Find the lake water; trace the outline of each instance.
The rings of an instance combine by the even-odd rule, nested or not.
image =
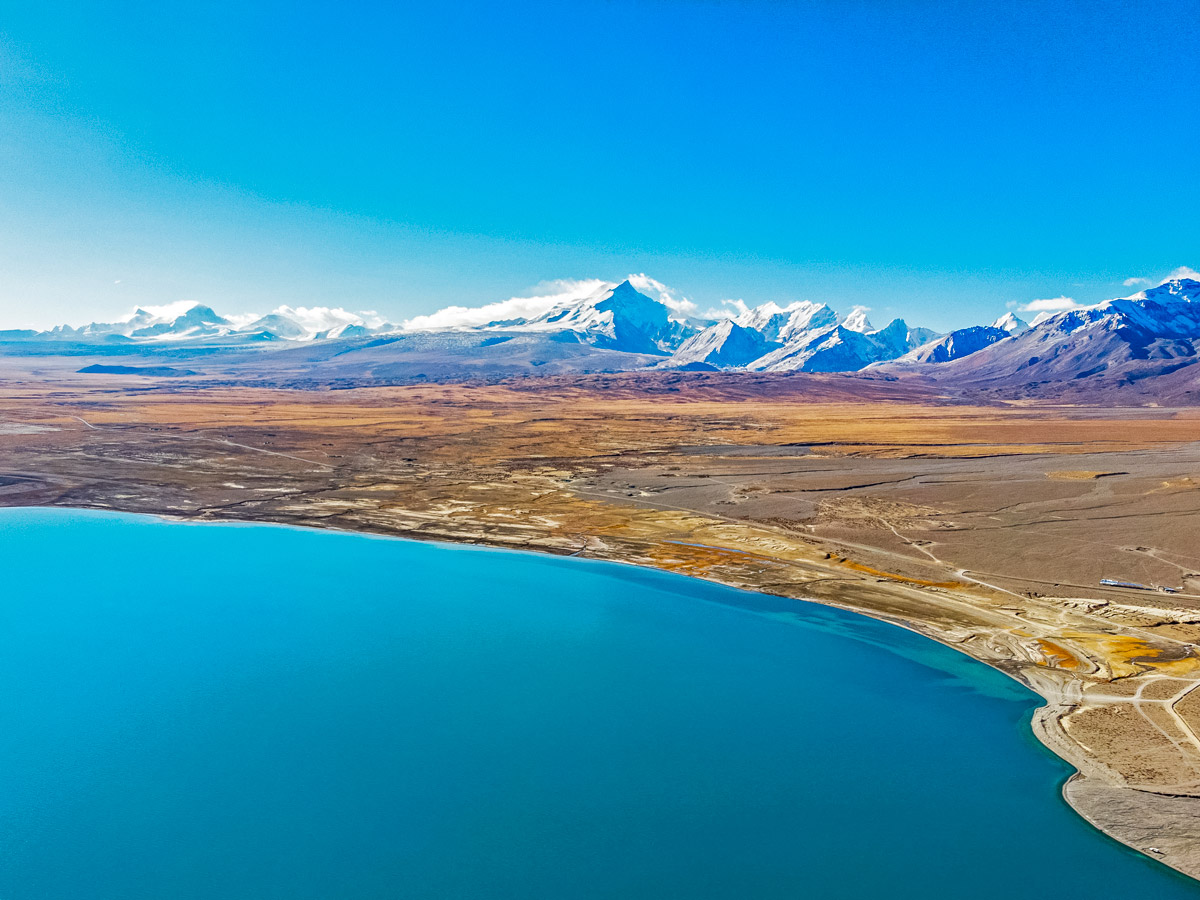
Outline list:
[[[264,526],[188,525],[137,517],[50,510],[1,510],[0,532],[0,900],[281,900],[385,898],[1006,898],[1015,896],[1198,897],[1198,886],[1102,836],[1071,812],[1058,793],[1068,768],[1034,741],[1027,723],[1037,697],[998,673],[916,635],[854,615],[612,564]]]

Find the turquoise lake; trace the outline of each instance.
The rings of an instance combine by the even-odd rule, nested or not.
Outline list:
[[[1001,674],[914,634],[851,614],[620,565],[267,526],[189,525],[129,516],[54,510],[0,510],[0,900],[355,900],[365,898],[997,898],[1020,896],[1199,897],[1200,886],[1111,841],[1078,818],[1059,796],[1068,767],[1035,742],[1027,722],[1039,699]]]

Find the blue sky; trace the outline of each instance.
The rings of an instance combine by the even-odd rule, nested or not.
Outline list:
[[[0,49],[0,325],[109,319],[135,306],[193,299],[226,311],[264,311],[282,303],[372,309],[395,321],[452,303],[474,305],[532,291],[540,282],[648,273],[706,308],[737,297],[749,303],[810,299],[947,328],[992,318],[1010,306],[1065,295],[1087,303],[1128,292],[1126,278],[1159,279],[1180,265],[1200,265],[1200,157],[1190,130],[1200,104],[1200,79],[1189,59],[1200,30],[1193,3],[980,3],[976,2],[416,4],[3,2]]]

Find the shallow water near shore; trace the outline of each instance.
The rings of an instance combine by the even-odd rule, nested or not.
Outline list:
[[[1200,886],[1108,839],[1075,815],[1059,796],[1068,767],[1035,742],[1027,722],[1038,697],[1001,674],[920,636],[849,613],[622,565],[260,525],[194,525],[116,514],[37,509],[0,511],[0,899],[5,900],[331,898],[1006,898],[1029,893],[1200,898]]]

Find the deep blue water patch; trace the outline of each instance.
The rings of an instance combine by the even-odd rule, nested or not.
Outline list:
[[[1197,885],[1099,835],[1058,797],[1068,768],[1032,740],[1027,717],[1037,698],[1002,675],[919,636],[851,614],[619,565],[266,526],[188,525],[141,517],[55,510],[2,510],[0,525],[0,898],[7,900],[434,898],[1008,898],[1025,895],[1197,897]]]

